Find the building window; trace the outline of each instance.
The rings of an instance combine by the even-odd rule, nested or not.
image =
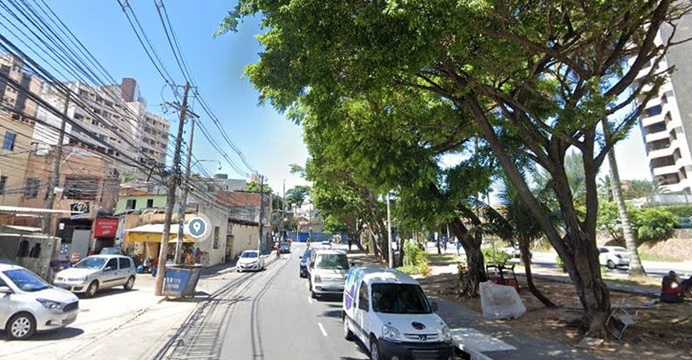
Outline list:
[[[3,149],[12,151],[14,148],[16,136],[16,133],[8,131],[5,134],[3,144]]]
[[[214,226],[213,241],[213,249],[217,249],[219,248],[220,232],[220,227],[216,226],[215,228]]]
[[[16,257],[19,258],[27,257],[29,253],[29,242],[26,240],[22,240],[18,248],[17,252]]]
[[[147,208],[153,208],[154,206],[154,199],[147,199]]]
[[[38,194],[39,190],[40,183],[40,179],[34,178],[29,178],[26,180],[26,184],[24,192],[24,197],[27,198],[36,198]]]
[[[136,199],[128,199],[126,202],[126,210],[134,210],[136,207]]]
[[[0,176],[0,195],[5,195],[5,188],[8,177],[6,176]]]
[[[647,116],[650,117],[654,116],[659,115],[662,113],[662,108],[660,105],[656,105],[646,109],[645,111]]]

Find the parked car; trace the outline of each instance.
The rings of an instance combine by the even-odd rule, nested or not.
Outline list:
[[[308,276],[308,264],[314,249],[308,247],[300,258],[300,277],[303,278],[307,278]]]
[[[332,243],[329,241],[322,241],[321,243],[321,247],[323,248],[330,249],[332,248]]]
[[[627,249],[623,247],[615,246],[604,246],[599,248],[599,262],[601,266],[606,266],[610,269],[614,269],[619,266],[629,266],[630,262],[629,253]]]
[[[58,329],[67,326],[76,320],[79,310],[78,298],[68,291],[52,286],[32,272],[20,266],[7,264],[0,264],[0,326],[5,329],[9,338],[22,340],[30,338],[35,332]]]
[[[281,242],[280,241],[279,246],[280,253],[289,253],[291,252],[290,243],[286,242]]]
[[[259,271],[265,269],[265,262],[263,258],[258,250],[244,250],[241,254],[236,264],[236,268],[237,272],[240,272],[250,270]]]
[[[121,286],[127,291],[131,290],[134,285],[136,277],[136,269],[133,259],[127,256],[110,254],[108,255],[92,255],[83,259],[70,268],[58,272],[55,276],[54,285],[66,289],[75,293],[84,293],[86,297],[93,297],[99,289],[103,289]]]
[[[309,264],[309,289],[313,298],[315,298],[321,295],[334,294],[341,295],[343,292],[345,279],[350,267],[347,256],[345,251],[340,250],[322,249],[317,249],[313,255],[313,259]]]
[[[420,286],[411,276],[395,269],[375,267],[352,267],[346,280],[342,306],[343,324],[343,332],[346,340],[359,339],[371,353],[370,359],[407,359],[420,358],[445,360],[454,358],[454,347],[450,330],[443,320],[435,313],[438,305],[430,302]]]

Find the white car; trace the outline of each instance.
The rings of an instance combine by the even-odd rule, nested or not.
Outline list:
[[[249,270],[259,271],[265,269],[265,261],[258,250],[244,250],[241,254],[236,264],[236,268],[237,272]]]
[[[350,267],[347,256],[345,251],[339,250],[319,249],[315,251],[309,264],[309,288],[312,298],[322,295],[331,294],[340,295],[343,293],[345,280]]]
[[[417,282],[410,276],[396,269],[372,267],[352,267],[346,281],[342,307],[343,325],[343,333],[346,340],[359,339],[371,353],[370,359],[411,359],[416,358],[437,359],[454,359],[454,347],[450,330],[444,321],[435,313],[438,305],[430,302]]]
[[[131,290],[134,286],[136,275],[136,271],[133,259],[127,256],[119,255],[92,255],[83,259],[70,268],[61,271],[56,274],[53,282],[55,285],[75,293],[84,293],[86,297],[93,297],[98,290],[112,287],[121,286],[127,291]]]
[[[35,332],[59,329],[72,323],[76,320],[79,309],[78,297],[68,291],[54,287],[49,284],[32,272],[20,266],[5,264],[0,264],[0,326],[6,331],[9,338],[23,340],[32,336]]]
[[[599,248],[599,262],[601,266],[606,266],[610,269],[614,269],[619,266],[629,266],[630,262],[629,252],[626,248],[617,246],[603,246]]]

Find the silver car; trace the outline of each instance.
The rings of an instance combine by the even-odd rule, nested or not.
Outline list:
[[[55,277],[54,281],[54,285],[71,291],[75,293],[84,293],[86,297],[93,297],[98,290],[108,288],[119,286],[123,286],[125,290],[131,290],[134,286],[136,275],[136,271],[133,259],[127,256],[119,255],[93,255],[85,258],[80,261],[71,268],[58,272]]]
[[[309,288],[311,293],[311,297],[315,298],[322,295],[342,295],[344,290],[345,279],[350,267],[346,252],[341,250],[319,249],[315,251],[309,265]]]

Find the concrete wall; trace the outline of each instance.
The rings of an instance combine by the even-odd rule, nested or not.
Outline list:
[[[232,223],[229,227],[231,228],[231,235],[233,235],[233,242],[231,254],[231,260],[236,258],[245,250],[257,249],[258,245],[259,230],[257,226],[249,225],[245,225]]]

